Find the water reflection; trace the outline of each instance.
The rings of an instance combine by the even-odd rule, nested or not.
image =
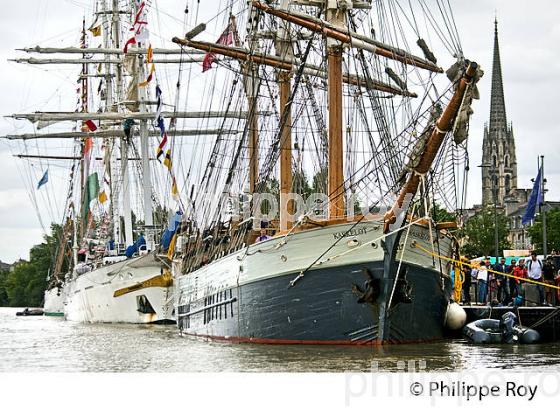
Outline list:
[[[403,345],[373,347],[297,346],[237,344],[226,342],[207,341],[197,338],[179,336],[174,326],[78,324],[51,317],[37,317],[15,318],[16,309],[0,308],[0,371],[83,371],[126,372],[150,371],[163,372],[245,371],[250,372],[312,372],[377,371],[456,371],[478,369],[516,369],[526,371],[560,371],[560,344],[527,345],[473,346],[461,341],[453,341],[429,344]]]

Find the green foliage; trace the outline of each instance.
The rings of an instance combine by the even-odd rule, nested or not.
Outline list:
[[[560,209],[553,209],[546,212],[547,236],[547,252],[550,253],[553,249],[560,250]],[[535,220],[533,226],[528,227],[528,232],[531,238],[531,242],[535,245],[536,250],[540,255],[543,251],[543,231],[542,218],[539,214]]]
[[[328,173],[327,169],[323,169],[319,171],[313,176],[312,185],[312,192],[315,193],[327,193],[327,173]]]
[[[43,243],[32,248],[30,252],[30,262],[24,261],[18,262],[10,272],[0,272],[0,306],[6,306],[18,307],[27,306],[41,306],[43,302],[44,292],[47,286],[46,280],[49,270],[53,265],[59,242],[62,230],[60,225],[53,224],[51,227],[51,235],[45,235]]]
[[[8,304],[8,297],[6,289],[6,280],[9,273],[9,271],[0,271],[0,306],[7,306]]]
[[[297,193],[301,195],[306,198],[313,193],[311,186],[310,186],[306,175],[304,171],[297,171],[293,173],[292,178],[293,192]]]
[[[455,214],[450,212],[446,209],[436,203],[435,203],[433,207],[432,208],[432,214],[431,216],[433,220],[437,223],[442,222],[449,222],[456,221],[456,217]]]
[[[470,257],[495,255],[495,229],[496,223],[494,215],[494,210],[491,206],[482,210],[476,215],[469,219],[460,233],[460,236],[466,240],[461,253]],[[503,213],[498,212],[497,216],[498,236],[498,241],[500,253],[505,249],[512,248],[507,238],[508,232],[508,221],[506,217]]]

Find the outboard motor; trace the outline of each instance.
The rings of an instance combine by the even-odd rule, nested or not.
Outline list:
[[[502,342],[510,344],[514,342],[518,339],[517,333],[514,328],[515,324],[517,323],[517,319],[516,315],[512,312],[507,312],[500,318],[500,328],[502,336]]]

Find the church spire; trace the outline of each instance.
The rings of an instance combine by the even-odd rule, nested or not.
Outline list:
[[[495,29],[494,34],[493,67],[492,70],[491,96],[490,117],[489,129],[490,134],[497,137],[506,135],[507,131],[507,123],[503,85],[498,36],[498,27],[497,16],[494,22]]]
[[[498,28],[497,17],[494,21],[494,45],[491,87],[490,119],[484,128],[483,149],[482,188],[482,199],[483,205],[489,205],[495,202],[500,206],[504,206],[506,197],[510,197],[515,191],[517,187],[517,164],[514,138],[512,128],[508,127],[506,114],[498,36]]]

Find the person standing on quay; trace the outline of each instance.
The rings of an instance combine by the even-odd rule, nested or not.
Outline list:
[[[500,303],[505,304],[507,303],[509,298],[508,294],[507,277],[499,274],[495,274],[496,276],[497,292],[497,299]],[[494,271],[501,273],[507,273],[507,268],[505,264],[506,260],[505,258],[501,258],[500,263],[497,263],[494,267]]]
[[[527,270],[528,278],[538,282],[543,282],[542,274],[543,276],[543,265],[541,261],[537,259],[537,255],[536,252],[531,252],[531,258],[527,264]],[[544,301],[544,290],[542,285],[538,283],[537,288],[539,295],[539,304],[543,305]]]
[[[473,284],[474,282],[474,293],[475,303],[478,303],[478,284],[477,280],[478,276],[478,268],[477,266],[473,266],[470,273],[471,275],[471,279]]]
[[[492,272],[488,271],[487,286],[487,302],[491,302],[495,299],[497,292],[496,274]],[[492,265],[490,258],[487,258],[485,266],[487,270],[493,270],[498,263],[496,258],[496,264]]]
[[[463,297],[464,303],[470,305],[471,303],[471,298],[470,293],[472,280],[471,273],[471,269],[466,265],[462,265],[461,269],[463,274],[464,280],[462,288],[463,292]],[[461,258],[463,262],[467,263],[469,262],[465,258]]]
[[[525,265],[525,260],[520,258],[518,266],[515,267],[514,271],[514,275],[516,278],[516,292],[515,290],[516,296],[524,297],[523,296],[523,282],[517,278],[526,278],[527,276],[527,271]]]
[[[509,303],[517,296],[516,291],[517,280],[513,277],[507,277],[507,282],[509,287],[508,298],[507,303]],[[514,276],[514,273],[517,266],[516,260],[512,259],[510,264],[507,268],[506,274],[507,273],[510,275]]]
[[[486,262],[482,261],[479,266],[477,274],[478,292],[478,300],[480,304],[486,304],[486,300],[488,288],[488,271],[486,267]]]
[[[556,272],[555,266],[553,260],[551,256],[548,256],[543,266],[543,276],[544,282],[548,285],[555,285],[555,270]],[[556,304],[556,293],[553,288],[547,286],[544,290],[545,294],[545,299],[546,303],[555,306]]]

